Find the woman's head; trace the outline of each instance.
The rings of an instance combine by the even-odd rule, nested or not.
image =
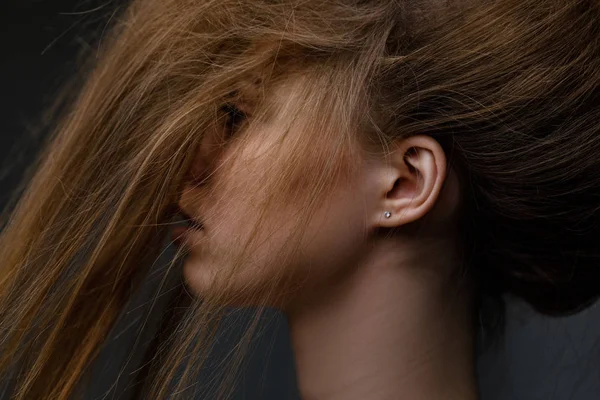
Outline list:
[[[597,297],[598,251],[599,135],[599,6],[591,0],[549,1],[520,0],[391,2],[387,1],[246,1],[138,0],[123,14],[71,112],[66,117],[2,237],[2,316],[13,320],[17,329],[2,331],[2,365],[22,360],[32,366],[20,390],[25,397],[52,389],[55,395],[69,392],[113,322],[140,270],[140,256],[159,252],[148,244],[176,204],[206,227],[186,260],[185,275],[191,287],[209,301],[278,304],[345,271],[374,239],[392,235],[417,246],[420,240],[450,241],[462,261],[462,267],[484,291],[515,293],[547,313],[571,312]],[[191,336],[173,354],[184,355],[193,341]],[[29,332],[40,340],[30,342],[20,332]],[[76,342],[68,341],[75,333],[86,340]]]
[[[185,273],[189,286],[201,296],[220,289],[228,292],[228,301],[248,302],[248,295],[262,294],[262,301],[285,308],[298,296],[303,297],[331,279],[353,270],[373,248],[373,243],[385,236],[382,232],[420,220],[434,207],[446,177],[446,159],[444,151],[437,141],[427,136],[412,136],[388,145],[388,151],[362,144],[367,136],[361,127],[366,125],[359,115],[365,108],[345,108],[345,80],[336,81],[330,72],[323,76],[309,70],[302,76],[287,76],[273,88],[264,92],[262,102],[251,101],[262,88],[241,83],[243,87],[218,114],[215,126],[207,131],[198,147],[188,182],[179,201],[179,206],[185,215],[201,224],[202,229],[188,230],[183,239],[187,253]],[[227,289],[218,286],[218,278],[234,286]],[[444,235],[455,233],[445,228]],[[346,118],[357,122],[348,124]]]
[[[245,254],[240,272],[247,290],[254,279],[274,283],[290,298],[289,287],[273,277],[307,279],[326,278],[356,261],[370,237],[417,222],[424,240],[428,240],[422,225],[440,225],[439,219],[426,217],[437,201],[449,169],[460,178],[454,181],[463,199],[459,224],[443,231],[447,237],[460,237],[455,246],[464,250],[466,268],[480,280],[484,290],[512,291],[545,312],[570,312],[595,299],[596,289],[585,286],[596,273],[597,254],[593,242],[597,219],[594,188],[598,183],[598,168],[594,156],[599,146],[596,108],[598,50],[593,42],[595,9],[580,2],[556,2],[547,7],[492,1],[476,5],[463,2],[443,6],[437,2],[404,8],[388,2],[333,2],[318,6],[297,6],[288,31],[279,32],[276,57],[268,59],[269,79],[247,89],[260,118],[251,109],[234,136],[219,144],[219,159],[212,159],[217,171],[190,184],[180,203],[189,215],[210,218],[213,211],[219,216],[205,230],[186,264],[191,286],[207,273],[211,246],[224,245],[223,254]],[[221,191],[222,198],[209,200],[213,184],[217,188],[237,180],[237,188]],[[202,153],[196,154],[197,174],[206,174]],[[392,204],[392,199],[410,200],[414,201]],[[383,218],[385,210],[393,212],[390,219]],[[264,265],[266,275],[255,274]],[[305,264],[298,276],[297,263]]]

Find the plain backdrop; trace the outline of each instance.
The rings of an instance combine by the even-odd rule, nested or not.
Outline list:
[[[124,2],[91,0],[83,1],[4,0],[0,6],[0,114],[0,205],[5,205],[33,159],[47,131],[43,124],[44,110],[51,105],[63,84],[79,72],[78,53],[94,54],[104,29],[114,10],[122,6]],[[600,307],[596,306],[576,316],[560,319],[543,318],[519,301],[507,299],[507,323],[503,338],[496,345],[481,351],[478,358],[478,369],[482,400],[600,400]],[[93,383],[82,389],[86,399],[128,399],[136,393],[135,383],[155,332],[162,322],[163,313],[169,313],[170,290],[177,285],[178,277],[172,276],[152,314],[147,315],[149,300],[157,287],[157,279],[173,252],[168,247],[155,272],[132,301],[128,311],[122,316],[92,369]],[[241,383],[237,389],[235,399],[297,399],[292,355],[284,317],[274,311],[264,328]],[[226,353],[245,317],[243,312],[230,317],[215,356]],[[206,381],[206,376],[198,376],[198,382]],[[197,398],[210,398],[210,393]]]

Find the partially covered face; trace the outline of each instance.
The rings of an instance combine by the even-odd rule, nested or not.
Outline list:
[[[319,122],[306,124],[313,111],[307,106],[301,83],[282,85],[265,99],[265,112],[257,116],[251,101],[242,101],[224,107],[214,129],[207,133],[197,151],[192,174],[196,178],[186,186],[179,203],[181,210],[201,224],[201,229],[188,229],[180,240],[189,251],[184,266],[184,275],[189,287],[198,295],[210,294],[223,282],[229,282],[226,291],[234,301],[245,303],[255,295],[266,296],[273,305],[284,307],[292,299],[304,296],[356,262],[365,246],[368,229],[364,211],[369,208],[369,169],[361,166],[368,161],[356,156],[355,145],[323,123],[319,132]]]

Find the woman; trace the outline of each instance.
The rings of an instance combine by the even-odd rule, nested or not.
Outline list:
[[[95,67],[50,144],[1,237],[2,373],[18,367],[13,398],[69,398],[85,378],[84,369],[93,359],[130,294],[154,258],[174,213],[190,221],[189,227],[172,229],[184,261],[183,278],[196,300],[168,343],[173,346],[156,361],[161,367],[143,398],[190,397],[195,369],[208,353],[208,342],[225,307],[275,307],[288,315],[301,395],[306,399],[476,399],[473,363],[474,318],[480,297],[508,292],[523,298],[542,313],[557,315],[575,312],[593,303],[598,294],[600,159],[600,59],[599,4],[584,0],[518,0],[389,2],[384,0],[274,1],[139,0],[117,17],[112,38],[103,38],[103,49]]]

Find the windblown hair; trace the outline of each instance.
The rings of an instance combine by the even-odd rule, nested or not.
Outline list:
[[[116,19],[111,35],[104,39],[97,64],[42,155],[37,170],[0,236],[0,374],[17,369],[13,399],[65,399],[72,395],[130,295],[142,279],[155,256],[202,134],[215,121],[215,114],[244,80],[259,75],[266,94],[293,75],[302,78],[303,113],[309,116],[306,139],[296,137],[288,169],[272,171],[273,181],[264,183],[291,197],[300,193],[307,203],[324,195],[327,187],[347,171],[354,140],[378,145],[382,152],[396,140],[420,133],[438,139],[461,178],[465,200],[461,223],[469,263],[466,267],[484,292],[516,294],[540,311],[552,315],[575,312],[592,303],[600,293],[600,204],[600,3],[590,0],[527,0],[437,1],[339,0],[294,2],[283,0],[137,0]],[[168,356],[160,356],[161,371],[156,378],[148,398],[184,397],[206,341],[214,334],[220,301],[217,295],[199,302],[173,335]],[[302,154],[312,154],[308,167]],[[173,384],[183,365],[184,374]]]

